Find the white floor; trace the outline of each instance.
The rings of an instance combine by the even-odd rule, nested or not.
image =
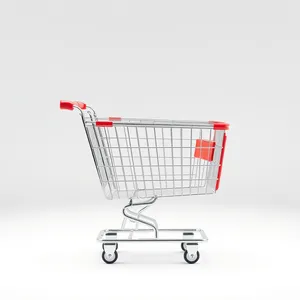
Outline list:
[[[105,265],[100,258],[101,245],[95,241],[100,229],[118,226],[121,221],[120,209],[124,203],[103,202],[93,205],[57,205],[53,207],[37,207],[36,209],[12,208],[1,213],[0,226],[1,239],[0,272],[1,277],[0,290],[0,299],[128,299],[188,299],[192,296],[205,299],[300,299],[299,271],[300,267],[299,251],[300,249],[299,236],[300,223],[299,210],[282,206],[274,206],[272,210],[265,206],[226,205],[219,202],[200,202],[188,200],[183,204],[180,200],[168,210],[168,205],[175,203],[166,199],[151,210],[157,218],[161,227],[203,227],[209,238],[209,242],[200,245],[201,258],[196,265],[185,264],[179,244],[152,243],[136,244],[119,244],[119,260],[114,265]]]

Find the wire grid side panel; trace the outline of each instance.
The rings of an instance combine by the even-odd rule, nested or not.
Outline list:
[[[122,126],[114,127],[97,127],[100,143],[96,148],[100,154],[97,158],[104,188],[109,190],[110,198],[132,197],[136,190],[139,197],[150,197],[155,195],[161,197],[206,194],[214,193],[219,161],[214,158],[219,158],[219,145],[215,143],[207,143],[215,140],[215,131],[211,129],[167,127],[154,127],[149,126],[145,127]]]

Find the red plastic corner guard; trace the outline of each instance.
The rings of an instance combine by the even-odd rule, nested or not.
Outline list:
[[[96,126],[99,127],[113,127],[113,122],[109,121],[96,121]]]
[[[65,110],[72,110],[74,109],[74,105],[78,107],[83,110],[86,109],[86,104],[82,102],[75,101],[61,100],[60,103],[60,109]]]
[[[220,159],[220,163],[218,171],[216,186],[216,192],[219,188],[220,182],[222,171],[224,155],[226,143],[227,137],[226,133],[224,133],[222,145],[222,147]]]
[[[209,123],[213,124],[214,128],[214,130],[228,130],[229,128],[229,124],[224,122],[218,121],[209,121]]]
[[[109,117],[109,121],[121,121],[121,117]]]

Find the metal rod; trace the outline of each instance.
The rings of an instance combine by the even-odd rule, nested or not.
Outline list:
[[[154,224],[151,223],[134,216],[130,215],[130,213],[133,214],[137,214],[129,209],[129,208],[134,206],[149,205],[154,204],[157,199],[156,195],[148,200],[141,202],[137,203],[133,203],[132,199],[130,199],[129,204],[124,207],[123,210],[123,215],[129,219],[130,219],[148,226],[153,228],[155,234],[155,238],[159,237],[158,236],[158,230],[156,220],[154,223],[153,221],[154,220],[148,217],[146,218],[149,220],[151,220]]]

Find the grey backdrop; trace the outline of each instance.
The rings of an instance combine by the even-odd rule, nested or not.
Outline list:
[[[119,226],[119,213],[126,200],[111,202],[104,200],[80,120],[76,112],[59,111],[59,99],[83,101],[95,108],[99,115],[110,116],[228,121],[230,125],[222,180],[219,193],[211,197],[162,200],[157,212],[165,225],[201,226],[217,224],[214,239],[229,234],[223,245],[231,243],[233,247],[246,238],[243,230],[235,236],[222,231],[230,221],[231,229],[243,226],[238,221],[244,222],[251,233],[253,248],[271,236],[279,238],[291,234],[290,249],[300,249],[292,234],[298,235],[299,220],[299,94],[300,66],[299,3],[295,1],[112,1],[31,1],[2,1],[0,5],[0,89],[1,109],[0,202],[2,233],[6,240],[1,240],[2,257],[6,282],[0,290],[7,298],[26,294],[29,300],[46,294],[51,299],[55,290],[66,298],[69,292],[75,297],[96,296],[99,291],[96,284],[101,281],[105,285],[106,271],[115,279],[116,274],[96,260],[90,262],[93,272],[102,272],[100,281],[97,274],[90,275],[88,267],[83,267],[90,281],[83,283],[82,278],[65,279],[79,271],[73,265],[90,257],[89,252],[78,252],[70,264],[76,269],[62,271],[63,259],[58,245],[64,241],[69,245],[69,256],[75,248],[69,244],[75,241],[79,244],[91,242],[87,247],[97,258],[99,247],[93,242],[99,229]],[[203,264],[209,271],[199,265],[193,276],[203,276],[207,280],[205,286],[214,289],[214,283],[222,286],[223,275],[219,277],[208,267],[216,261],[224,269],[232,267],[216,255],[211,255]],[[153,290],[148,296],[183,295],[186,291],[175,284],[166,291]],[[262,272],[252,269],[252,277],[241,281],[237,286],[248,280],[256,281],[258,275],[267,278],[272,272],[276,256]],[[295,296],[300,290],[288,280],[282,288],[279,280],[273,293],[280,295],[288,290]],[[124,264],[122,276],[115,281],[123,286],[123,291],[105,295],[125,297],[127,289]],[[245,296],[244,291],[223,285],[224,296]],[[168,266],[172,271],[161,278],[184,274],[187,281],[190,271]],[[154,263],[168,263],[168,254],[160,261],[159,251],[153,258],[150,251],[147,258]],[[146,281],[149,272],[157,275],[157,270],[147,265],[141,270]],[[239,282],[241,269],[231,269],[233,281]],[[259,295],[266,295],[273,285],[260,286]],[[41,237],[47,247],[40,249],[35,246]],[[41,281],[38,288],[31,285],[33,281],[30,276]],[[257,236],[265,226],[270,226],[258,241]],[[55,280],[59,273],[70,285]],[[20,258],[20,247],[27,247],[26,254]],[[278,244],[268,244],[264,241],[272,253]],[[126,264],[135,260],[134,256],[122,260]],[[293,222],[283,230],[284,220]],[[291,256],[291,265],[297,261],[296,254]],[[237,257],[228,251],[228,257],[235,261]],[[129,277],[134,278],[138,271],[134,269]],[[207,296],[214,296],[211,289],[207,289]],[[264,216],[273,212],[271,221]],[[143,265],[142,253],[137,262]],[[282,265],[282,273],[290,272]],[[30,273],[33,264],[38,269]],[[207,250],[206,257],[215,252]],[[82,228],[82,235],[78,235],[78,228]],[[260,221],[252,219],[259,214]],[[67,212],[76,212],[70,217]],[[56,261],[57,267],[50,268]],[[246,218],[249,211],[254,213]],[[17,264],[18,270],[12,271]]]

